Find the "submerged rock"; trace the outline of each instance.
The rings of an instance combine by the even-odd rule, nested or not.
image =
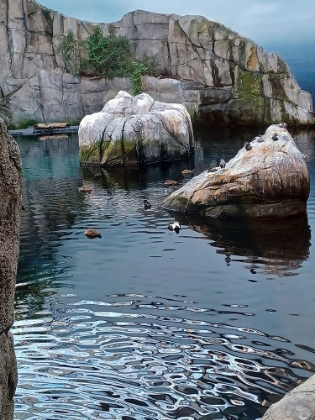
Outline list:
[[[263,136],[255,137],[250,144],[251,148],[247,144],[222,168],[218,167],[215,171],[205,171],[191,180],[178,190],[174,192],[164,200],[163,207],[171,211],[210,217],[284,217],[300,214],[306,212],[306,202],[309,196],[310,184],[308,170],[305,160],[288,131],[285,124],[274,124],[268,127]]]
[[[193,150],[193,131],[190,117],[184,106],[179,104],[166,104],[156,101],[150,96],[144,93],[134,97],[121,90],[116,97],[105,104],[101,112],[84,117],[80,124],[78,132],[81,162],[85,164],[98,164],[103,166],[124,165],[131,165],[164,161],[169,161],[188,157]]]

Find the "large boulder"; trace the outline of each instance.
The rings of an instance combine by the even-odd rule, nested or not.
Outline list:
[[[8,132],[2,119],[0,117],[0,228],[0,341],[0,418],[8,420],[13,419],[13,399],[17,382],[17,370],[13,342],[13,338],[9,330],[13,323],[14,319],[14,306],[15,280],[17,271],[19,244],[19,235],[22,187],[22,170],[20,154],[17,144]]]
[[[262,420],[277,420],[281,419],[290,420],[313,420],[315,417],[315,375],[314,375],[302,384],[298,386],[285,395],[281,400],[270,407],[264,415]]]
[[[285,217],[305,213],[307,200],[309,195],[310,185],[308,170],[305,160],[286,128],[285,124],[281,123],[269,126],[264,135],[255,137],[252,142],[247,144],[224,166],[205,171],[191,180],[181,188],[173,193],[164,200],[163,206],[170,211],[191,214],[196,214],[207,217]]]
[[[108,35],[110,27],[115,30],[116,35],[123,35],[131,40],[135,58],[140,60],[147,56],[155,56],[159,64],[156,70],[162,75],[161,79],[147,77],[143,84],[144,91],[148,93],[156,100],[164,102],[177,102],[185,105],[196,119],[213,124],[270,124],[276,121],[283,121],[295,125],[315,124],[311,95],[300,88],[283,59],[276,54],[269,54],[253,41],[242,36],[217,22],[210,21],[201,16],[181,16],[173,14],[160,14],[141,11],[135,11],[127,14],[118,22],[99,25],[104,35]],[[57,48],[63,36],[72,31],[80,43],[94,30],[95,24],[68,17],[44,7],[33,0],[1,0],[0,50],[0,113],[13,125],[27,124],[32,121],[49,122],[69,120],[78,121],[86,115],[101,109],[105,102],[112,98],[121,90],[131,91],[130,81],[123,78],[114,81],[67,74],[68,68]]]
[[[179,104],[167,104],[155,101],[149,95],[144,93],[134,97],[124,91],[120,91],[115,98],[107,102],[101,112],[85,116],[81,122],[78,130],[80,153],[80,161],[85,164],[97,164],[102,166],[125,165],[131,165],[174,160],[187,157],[193,152],[193,131],[190,117],[185,107]]]

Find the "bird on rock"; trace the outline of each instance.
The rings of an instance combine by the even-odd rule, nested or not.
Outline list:
[[[146,209],[146,210],[151,208],[151,204],[146,198],[143,202],[144,209]]]
[[[219,165],[219,167],[223,169],[224,168],[226,167],[226,163],[224,159],[221,159]]]
[[[168,228],[169,230],[174,231],[177,233],[179,233],[181,227],[180,226],[179,222],[175,221],[173,223],[169,223]]]
[[[251,145],[247,140],[244,144],[245,149],[248,151],[252,149],[252,146]]]
[[[263,142],[264,140],[262,135],[258,135],[260,136],[256,136],[253,140],[256,140],[258,142]]]
[[[91,239],[95,238],[99,237],[97,238],[102,238],[102,236],[97,230],[90,228],[86,230],[85,230],[84,234],[89,238]]]

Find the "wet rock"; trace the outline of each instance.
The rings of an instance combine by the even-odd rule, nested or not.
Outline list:
[[[304,158],[284,125],[275,124],[270,126],[262,137],[256,137],[250,144],[251,148],[246,145],[239,151],[235,157],[228,162],[224,168],[219,168],[214,172],[205,171],[191,180],[164,200],[163,207],[171,211],[200,215],[206,217],[264,217],[268,218],[292,216],[305,213],[307,200],[309,195],[310,184],[307,166]],[[277,141],[272,139],[277,135]]]

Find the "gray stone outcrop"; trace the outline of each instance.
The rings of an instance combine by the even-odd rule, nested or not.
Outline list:
[[[141,60],[145,55],[157,57],[162,78],[144,78],[143,89],[156,100],[164,102],[178,102],[184,104],[195,118],[218,124],[268,124],[278,121],[285,121],[291,124],[315,124],[311,95],[299,87],[285,62],[277,54],[268,54],[254,42],[223,26],[200,16],[180,16],[137,11],[126,14],[120,21],[112,24],[117,35],[125,35],[130,39],[136,57]],[[49,10],[32,0],[3,0],[1,4],[0,47],[0,112],[7,122],[17,125],[31,120],[51,122],[62,120],[79,120],[88,114],[100,111],[106,101],[113,98],[121,90],[131,92],[130,81],[125,79],[109,80],[75,76],[66,73],[66,65],[57,50],[61,37],[72,30],[79,41],[85,40],[96,24],[70,18]],[[108,36],[110,24],[99,24],[104,34]]]
[[[250,143],[246,143],[236,156],[226,163],[222,162],[219,167],[210,169],[193,178],[187,183],[164,200],[163,206],[170,211],[199,215],[205,217],[238,217],[271,218],[292,216],[305,213],[307,200],[309,195],[310,183],[306,161],[283,123],[269,126],[264,135],[255,137]]]
[[[8,132],[2,119],[0,119],[0,233],[0,297],[1,301],[0,310],[0,418],[7,420],[13,419],[13,399],[17,382],[17,369],[12,336],[10,330],[14,320],[14,310],[13,310],[15,287],[15,281],[17,269],[19,246],[20,213],[21,209],[22,179],[22,171],[20,154],[17,144]]]
[[[314,375],[302,384],[298,386],[285,395],[280,401],[272,405],[267,411],[261,420],[278,420],[282,419],[289,420],[313,420],[315,417],[315,375]]]
[[[143,93],[133,97],[126,92],[120,91],[115,98],[107,102],[101,112],[85,116],[82,120],[78,130],[80,154],[80,161],[85,164],[95,164],[103,166],[124,165],[134,165],[177,160],[188,156],[193,152],[194,142],[192,125],[190,116],[185,107],[180,104],[162,103],[154,100],[150,95]]]

